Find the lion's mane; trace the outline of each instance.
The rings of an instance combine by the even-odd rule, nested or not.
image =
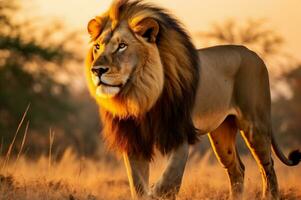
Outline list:
[[[120,118],[105,109],[100,108],[104,137],[110,147],[119,151],[142,156],[147,159],[151,160],[155,146],[161,153],[165,154],[182,144],[186,138],[191,145],[197,140],[197,131],[193,124],[191,115],[194,104],[196,91],[199,77],[199,60],[196,48],[192,44],[190,36],[186,32],[183,27],[174,17],[164,10],[149,4],[138,1],[123,1],[123,4],[112,6],[109,12],[111,19],[115,17],[114,22],[118,27],[118,21],[125,20],[129,21],[135,18],[150,16],[158,22],[160,29],[156,41],[164,71],[164,85],[162,93],[150,110],[138,117],[130,116]],[[118,100],[121,104],[126,101],[126,96]],[[144,85],[145,83],[154,84],[152,81],[145,80]],[[139,92],[151,92],[140,89]],[[135,92],[139,102],[139,93]],[[148,88],[153,88],[150,84]],[[150,68],[153,66],[144,66]],[[136,88],[140,86],[137,83]]]

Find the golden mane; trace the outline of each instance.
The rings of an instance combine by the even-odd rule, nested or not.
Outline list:
[[[101,116],[104,128],[103,130],[105,138],[109,146],[120,151],[141,155],[148,159],[152,158],[154,145],[164,154],[183,143],[184,139],[188,139],[189,143],[193,143],[197,140],[196,131],[191,118],[192,109],[194,105],[195,97],[199,76],[199,60],[197,52],[189,36],[179,22],[165,10],[152,5],[138,1],[130,1],[122,0],[120,1],[115,1],[108,12],[100,18],[110,21],[112,27],[117,27],[120,21],[127,21],[130,26],[145,18],[153,18],[159,25],[159,30],[156,43],[159,52],[164,73],[164,83],[163,90],[160,96],[156,98],[155,102],[148,111],[139,117],[131,116],[121,118],[101,107]],[[138,91],[129,91],[138,103],[146,100],[142,98],[141,92],[150,92],[141,87],[139,90],[139,84],[135,84]],[[122,107],[127,100],[127,96],[121,95],[114,105]],[[93,59],[90,52],[87,58],[87,67],[91,64]],[[148,81],[148,88],[152,88],[153,81]],[[93,87],[91,82],[89,82],[89,87]]]

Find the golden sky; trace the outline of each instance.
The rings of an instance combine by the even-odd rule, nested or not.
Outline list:
[[[209,30],[211,24],[222,22],[227,19],[231,18],[243,23],[248,19],[266,19],[269,28],[283,36],[286,43],[285,50],[296,57],[301,60],[301,32],[301,0],[205,0],[148,0],[164,7],[171,11],[184,23],[191,34],[201,31]],[[111,0],[29,0],[24,5],[25,9],[33,15],[48,17],[52,17],[63,20],[66,24],[85,31],[87,22],[94,16],[104,11],[110,4]]]

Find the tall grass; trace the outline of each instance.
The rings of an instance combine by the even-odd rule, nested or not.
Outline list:
[[[79,158],[70,147],[66,150],[60,160],[53,160],[52,155],[55,138],[55,134],[50,128],[49,135],[49,147],[44,147],[49,149],[48,154],[43,156],[36,160],[27,159],[23,152],[29,130],[29,121],[27,121],[20,148],[15,160],[11,158],[11,153],[15,145],[16,138],[29,109],[29,105],[24,113],[5,156],[0,157],[0,163],[2,163],[0,170],[0,199],[27,200],[38,200],[42,199],[51,200],[63,199],[76,200],[126,200],[130,199],[130,192],[125,169],[121,160],[108,161],[105,159],[95,160],[83,157]],[[217,199],[219,200],[228,199],[228,179],[224,170],[215,159],[211,149],[199,159],[190,158],[184,175],[183,184],[177,199],[182,200],[189,200],[196,199],[200,200]],[[286,167],[275,158],[275,167],[281,190],[282,199],[295,200],[301,199],[301,187],[300,183],[301,171],[301,166],[293,167]],[[257,166],[251,155],[245,155],[242,159],[246,166],[245,187],[245,199],[250,200],[259,199],[261,191],[261,177]],[[150,185],[154,184],[162,172],[166,163],[164,158],[158,156],[151,165],[151,170]],[[104,153],[103,158],[107,157]]]
[[[6,171],[0,175],[0,199],[30,200],[47,199],[51,200],[60,199],[116,200],[128,200],[130,197],[130,193],[125,170],[121,159],[116,162],[98,161],[82,158],[78,158],[72,149],[67,149],[60,160],[51,162],[51,173],[49,173],[49,156],[42,156],[37,161],[28,160],[25,156],[20,156],[15,170],[13,161],[8,163]],[[207,155],[198,161],[189,160],[185,173],[181,190],[177,199],[183,200],[200,199],[228,199],[228,180],[224,169],[218,163],[209,149]],[[301,167],[288,168],[276,161],[275,166],[283,199],[296,200],[301,198],[301,191],[299,178],[301,175]],[[259,198],[261,189],[261,178],[258,169],[254,160],[248,156],[244,156],[243,160],[246,166],[245,193],[245,199],[252,200]],[[151,164],[151,185],[155,182],[162,172],[165,163],[165,159],[160,158]]]
[[[51,172],[52,158],[52,150],[54,141],[55,133],[55,132],[50,129],[49,134],[49,146],[48,161],[48,171]]]
[[[10,159],[10,156],[12,152],[17,136],[20,129],[22,125],[27,114],[30,107],[30,105],[29,103],[25,111],[22,116],[20,123],[19,123],[16,131],[7,151],[5,158],[3,161],[2,166],[0,170],[0,172],[4,170],[5,170],[6,166]]]

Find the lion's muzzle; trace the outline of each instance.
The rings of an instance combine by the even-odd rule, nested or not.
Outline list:
[[[118,84],[114,81],[114,77],[113,80],[107,77],[110,77],[109,72],[109,67],[103,66],[93,66],[91,69],[91,74],[92,80],[94,84],[96,87],[96,95],[102,98],[109,98],[113,97],[118,94],[123,84],[119,83]]]

